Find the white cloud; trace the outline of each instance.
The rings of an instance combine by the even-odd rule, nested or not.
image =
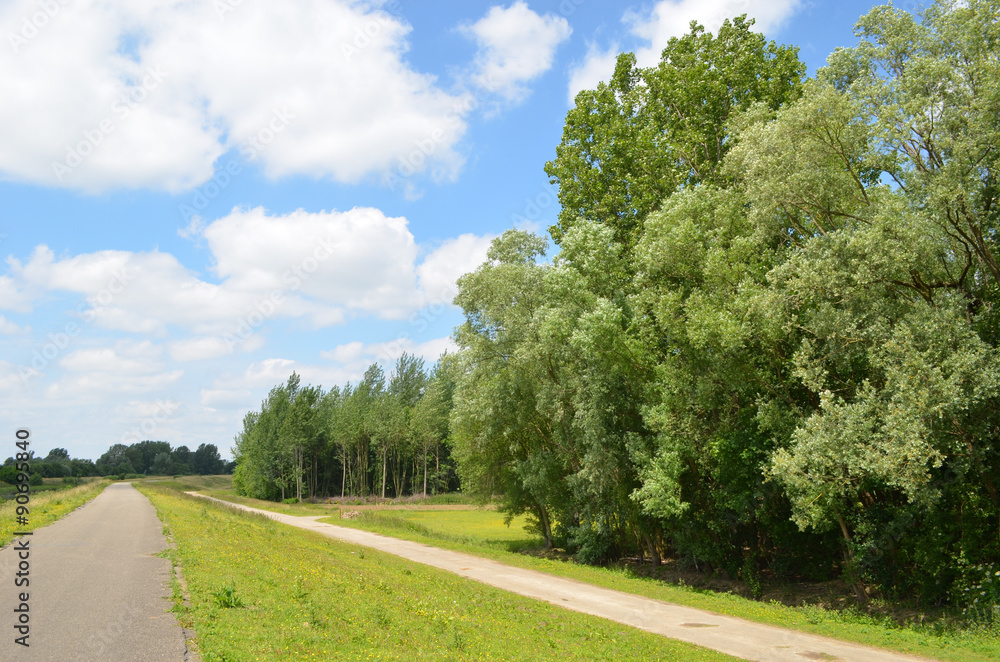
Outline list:
[[[16,335],[30,330],[30,327],[24,328],[8,320],[4,317],[0,315],[0,334],[7,335]]]
[[[353,342],[338,346],[331,350],[321,352],[321,358],[339,363],[347,372],[360,376],[371,363],[380,363],[387,371],[391,371],[394,362],[405,353],[423,358],[428,368],[446,351],[454,353],[458,348],[450,337],[438,338],[418,343],[407,337],[401,337],[391,341],[372,343]]]
[[[416,283],[414,267],[418,249],[405,218],[392,218],[373,208],[356,208],[349,211],[309,213],[301,210],[282,216],[270,216],[261,208],[235,211],[211,224],[202,232],[216,260],[214,271],[233,290],[247,292],[266,292],[274,289],[300,293],[317,301],[334,306],[376,314],[385,318],[399,318],[411,311]]]
[[[756,20],[754,29],[765,34],[775,31],[800,8],[803,0],[659,0],[649,12],[640,13],[630,9],[621,18],[631,34],[648,44],[635,50],[638,67],[650,67],[659,63],[662,51],[672,37],[678,37],[689,32],[691,21],[696,21],[705,26],[707,31],[715,33],[725,20],[744,14]],[[616,48],[607,51],[591,46],[586,59],[571,72],[569,86],[570,104],[580,90],[595,89],[598,82],[609,80],[614,70]]]
[[[245,352],[250,352],[261,348],[264,344],[264,339],[259,335],[252,335],[238,342],[228,342],[224,336],[204,336],[176,341],[169,343],[168,350],[171,358],[176,361],[183,362],[208,360],[232,353],[236,347]]]
[[[0,173],[11,179],[87,191],[147,187],[174,192],[189,189],[211,178],[217,157],[233,147],[260,164],[271,177],[301,174],[349,183],[391,169],[421,141],[435,134],[436,149],[417,170],[435,167],[455,172],[463,161],[453,148],[465,131],[460,98],[442,91],[434,77],[414,70],[406,58],[408,24],[366,3],[343,0],[304,0],[286,3],[246,0],[239,3],[167,0],[81,0],[53,3],[59,9],[37,29],[29,24],[40,8],[36,0],[14,0],[0,5],[0,32],[15,39],[0,50],[0,76],[8,93],[0,110]]]
[[[375,208],[312,213],[300,211],[274,217],[261,208],[236,210],[198,231],[209,251],[214,282],[182,265],[172,254],[160,252],[101,251],[57,258],[48,246],[38,245],[27,260],[8,259],[9,271],[0,281],[12,294],[8,306],[21,309],[55,291],[79,294],[81,300],[69,312],[78,328],[93,327],[167,340],[165,347],[173,361],[202,361],[263,348],[265,336],[259,333],[272,319],[292,319],[314,329],[338,325],[359,316],[387,320],[403,320],[424,309],[434,317],[451,308],[458,277],[483,263],[492,237],[464,234],[428,250],[417,244],[404,217],[388,217]],[[101,354],[81,350],[65,357],[63,367],[73,370],[87,360],[94,369],[113,358],[107,349]],[[21,328],[0,317],[0,334],[20,332]]]
[[[89,348],[72,351],[59,361],[60,366],[69,371],[81,373],[109,373],[121,377],[126,377],[156,373],[165,368],[161,359],[162,349],[148,341],[139,342],[129,341],[121,341],[113,347]]]
[[[460,276],[473,271],[485,261],[490,244],[494,237],[490,235],[482,236],[467,233],[446,241],[427,256],[417,269],[417,273],[425,304],[434,306],[451,305],[457,291],[456,281]]]
[[[608,81],[613,74],[618,54],[618,46],[613,46],[607,50],[602,50],[592,43],[588,45],[588,52],[583,62],[571,70],[568,88],[568,100],[570,105],[574,104],[575,97],[580,91],[596,89],[599,83]]]
[[[359,341],[354,341],[349,343],[337,346],[334,350],[320,353],[322,357],[340,363],[348,363],[359,359],[363,354],[365,344]]]
[[[461,26],[460,30],[478,44],[472,79],[473,83],[479,87],[498,94],[511,101],[519,101],[528,94],[524,84],[536,78],[551,68],[555,51],[559,44],[568,39],[572,31],[566,18],[548,14],[541,16],[533,11],[521,0],[508,7],[492,6],[486,15],[474,24]]]
[[[123,340],[110,347],[87,348],[71,351],[58,362],[65,372],[64,376],[47,388],[46,394],[49,399],[59,399],[69,397],[98,397],[102,394],[115,393],[134,393],[156,391],[176,382],[184,375],[182,370],[168,371],[162,359],[162,348],[148,341]]]
[[[251,391],[247,389],[202,389],[200,392],[200,402],[202,406],[213,409],[222,408],[248,408],[257,406],[257,403],[253,402],[253,395]]]

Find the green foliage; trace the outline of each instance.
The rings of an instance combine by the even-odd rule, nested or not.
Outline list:
[[[500,493],[506,514],[530,513],[547,543],[563,545],[591,563],[638,553],[657,561],[662,552],[743,579],[756,593],[762,571],[824,579],[839,573],[853,586],[860,603],[875,594],[964,609],[981,621],[993,618],[972,599],[990,599],[993,584],[984,571],[1000,561],[1000,350],[1000,268],[996,259],[1000,216],[1000,1],[938,1],[917,17],[889,6],[875,8],[857,23],[858,46],[837,50],[815,79],[804,82],[795,49],[767,43],[743,17],[724,24],[715,37],[700,27],[669,43],[659,67],[640,69],[623,53],[610,82],[578,95],[548,174],[559,184],[562,212],[550,235],[562,249],[549,264],[543,261],[544,240],[513,230],[495,240],[487,262],[458,281],[465,322],[454,334],[461,351],[450,429],[464,489],[482,497]]]
[[[558,224],[549,229],[556,243],[561,243],[566,232],[578,222],[604,223],[614,230],[614,239],[629,251],[641,237],[645,216],[657,209],[665,198],[680,189],[698,183],[719,183],[725,179],[719,167],[731,144],[727,126],[731,116],[759,101],[774,109],[797,97],[805,68],[795,48],[768,43],[763,36],[750,30],[753,22],[744,16],[725,21],[715,36],[693,23],[690,33],[670,40],[657,67],[638,68],[633,53],[620,54],[611,82],[579,93],[568,116],[556,159],[546,164],[545,171],[558,186],[561,209]]]
[[[403,352],[388,379],[379,364],[372,364],[358,383],[324,392],[319,386],[301,386],[299,376],[293,373],[285,384],[273,388],[259,410],[245,414],[243,429],[235,438],[233,487],[239,495],[268,500],[302,500],[320,496],[397,497],[407,494],[446,491],[455,487],[447,440],[454,379],[449,357],[444,355],[428,376],[423,360]]]
[[[212,594],[216,605],[222,608],[240,608],[246,606],[241,598],[236,594],[235,587],[231,582],[215,590]]]

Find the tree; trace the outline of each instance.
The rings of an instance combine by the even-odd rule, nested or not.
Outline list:
[[[628,252],[638,243],[646,216],[658,208],[665,198],[682,187],[703,183],[721,184],[725,178],[720,169],[723,157],[732,144],[728,131],[730,117],[760,101],[775,109],[798,96],[805,68],[793,47],[777,45],[751,30],[753,23],[744,16],[723,23],[715,37],[693,22],[689,34],[669,40],[658,66],[645,69],[637,67],[633,53],[620,54],[611,81],[577,94],[574,108],[569,111],[556,159],[544,165],[552,183],[558,183],[561,208],[558,223],[549,230],[557,245],[573,224],[586,221],[606,224],[614,230],[614,240]]]
[[[191,452],[187,446],[181,445],[171,451],[171,459],[176,473],[181,474],[188,474],[192,472],[191,467]]]
[[[160,453],[155,456],[152,466],[150,467],[149,474],[154,475],[172,475],[174,472],[174,464],[171,458],[171,453]]]
[[[462,307],[466,321],[456,330],[456,341],[461,349],[459,377],[451,426],[463,489],[486,499],[498,494],[504,496],[502,507],[510,516],[529,511],[535,518],[548,547],[553,544],[551,510],[560,497],[561,456],[554,454],[550,423],[535,409],[536,374],[545,368],[524,355],[535,339],[531,332],[533,317],[544,302],[543,278],[546,267],[536,264],[536,259],[544,254],[545,242],[537,235],[511,229],[493,241],[488,252],[488,262],[458,280],[459,292],[454,302]]]
[[[195,474],[204,475],[213,475],[222,473],[223,465],[220,454],[217,448],[214,444],[206,444],[202,443],[192,454],[192,468]]]
[[[63,448],[53,448],[42,461],[47,462],[68,462],[70,458],[68,451]]]

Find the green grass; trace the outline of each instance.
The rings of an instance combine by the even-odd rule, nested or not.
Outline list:
[[[65,489],[52,490],[39,494],[32,491],[28,505],[28,525],[19,525],[16,521],[16,509],[19,504],[12,500],[0,502],[0,545],[6,545],[12,540],[14,531],[33,531],[57,520],[97,496],[111,482],[101,479]]]
[[[191,604],[185,608],[175,585],[175,610],[182,623],[196,632],[196,642],[204,662],[267,660],[629,660],[721,661],[735,658],[518,596],[387,554],[344,543],[179,493],[169,485],[145,481],[137,485],[156,507],[176,546],[168,555],[183,569]]]
[[[901,627],[887,618],[879,618],[853,611],[840,612],[813,607],[790,607],[776,603],[764,603],[732,595],[674,585],[636,575],[622,567],[601,568],[519,554],[516,550],[541,546],[540,538],[523,530],[524,520],[515,519],[510,529],[503,524],[503,515],[494,511],[423,511],[363,511],[356,519],[343,520],[333,517],[322,520],[332,524],[353,527],[486,557],[512,565],[537,570],[635,594],[792,629],[943,660],[966,661],[1000,660],[1000,630],[962,629],[944,621]]]
[[[144,482],[159,484],[183,491],[232,490],[232,475],[188,475],[186,476],[164,477],[155,477],[140,479]]]
[[[443,541],[502,551],[516,551],[520,549],[539,547],[541,539],[524,531],[528,519],[524,516],[515,517],[509,526],[504,525],[504,516],[492,510],[477,510],[438,510],[430,511],[408,510],[373,510],[361,511],[358,517],[352,520],[342,520],[336,515],[322,521],[372,530],[404,532],[408,531],[423,538],[437,542]],[[343,507],[344,512],[350,511],[350,507]]]

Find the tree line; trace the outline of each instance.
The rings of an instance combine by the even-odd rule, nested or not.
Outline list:
[[[835,51],[815,78],[807,79],[796,49],[766,41],[744,17],[726,22],[714,36],[699,26],[669,42],[657,67],[639,68],[632,53],[620,55],[611,81],[577,95],[547,174],[559,188],[560,216],[549,232],[559,252],[546,262],[547,237],[511,230],[494,241],[486,263],[460,279],[457,299],[466,320],[457,331],[456,384],[449,433],[464,491],[501,496],[507,513],[530,513],[548,544],[566,547],[587,563],[640,555],[657,564],[666,554],[692,566],[738,577],[759,590],[760,576],[845,578],[863,602],[873,593],[931,604],[1000,604],[1000,354],[1000,270],[997,247],[1000,218],[1000,2],[939,0],[917,17],[887,5],[873,9],[857,23],[858,44]]]
[[[638,67],[634,54],[620,54],[611,81],[577,95],[547,174],[559,188],[561,212],[548,237],[511,229],[494,241],[484,264],[458,281],[463,322],[454,335],[460,349],[425,375],[421,361],[404,355],[389,378],[374,364],[359,383],[328,391],[299,385],[298,375],[273,390],[237,436],[234,484],[242,494],[272,499],[330,494],[394,496],[454,487],[451,457],[464,492],[499,499],[506,514],[528,514],[544,540],[594,564],[636,555],[658,564],[663,558],[742,579],[757,592],[762,576],[847,580],[862,602],[874,594],[932,604],[957,604],[992,619],[1000,602],[1000,265],[996,248],[1000,226],[1000,0],[939,0],[916,16],[888,5],[875,8],[857,22],[858,44],[836,50],[814,78],[807,78],[796,48],[767,41],[744,16],[725,22],[714,36],[698,25],[666,46],[658,66]],[[559,252],[545,259],[550,238]]]
[[[286,383],[272,389],[258,411],[249,412],[244,418],[242,431],[235,437],[234,487],[239,494],[262,499],[277,500],[340,496],[388,498],[414,494],[431,494],[459,487],[446,441],[454,382],[446,355],[427,373],[423,359],[403,353],[388,378],[379,364],[372,364],[359,382],[324,391],[321,386],[302,386],[300,377],[294,372]]]
[[[202,444],[194,451],[183,445],[173,449],[169,442],[145,440],[128,445],[114,444],[95,461],[89,459],[71,458],[66,448],[54,448],[44,457],[32,459],[30,463],[32,474],[38,474],[40,478],[75,478],[99,476],[170,475],[212,475],[231,473],[234,465],[224,462],[215,444]],[[0,469],[0,481],[13,484],[17,473],[14,458],[9,456]]]

